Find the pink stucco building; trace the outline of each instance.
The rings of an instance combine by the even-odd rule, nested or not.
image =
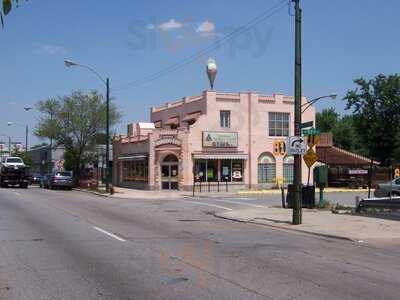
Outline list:
[[[204,91],[201,95],[167,103],[163,106],[151,108],[150,117],[152,123],[139,123],[129,124],[127,135],[117,136],[114,140],[114,160],[113,181],[116,186],[149,189],[171,189],[190,190],[195,181],[215,190],[219,185],[229,183],[230,188],[270,188],[276,186],[278,182],[290,183],[293,179],[293,157],[286,155],[285,150],[277,146],[289,136],[294,134],[294,97],[277,94],[269,96],[253,92],[223,93],[212,91]],[[303,115],[303,122],[315,121],[315,109],[311,106]],[[303,162],[303,182],[307,182],[307,168]],[[307,102],[307,98],[302,98],[303,103]]]

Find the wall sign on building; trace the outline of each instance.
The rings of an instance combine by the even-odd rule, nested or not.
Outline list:
[[[238,146],[238,136],[237,132],[219,132],[203,131],[203,147],[222,148],[237,148]]]
[[[156,147],[158,146],[170,144],[178,146],[181,146],[181,141],[179,139],[172,137],[168,137],[164,138],[164,137],[160,139],[155,141],[155,145]]]

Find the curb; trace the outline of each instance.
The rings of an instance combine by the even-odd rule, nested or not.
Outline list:
[[[235,194],[237,195],[274,195],[281,194],[280,190],[276,190],[272,189],[273,190],[268,190],[240,191]],[[355,189],[335,188],[331,188],[333,189],[326,188],[328,189],[324,189],[324,193],[344,193],[349,192],[347,193],[362,192],[366,192],[369,190],[365,189]],[[319,194],[319,189],[316,189],[315,192]],[[371,188],[371,192],[375,191]]]
[[[278,226],[275,225],[262,223],[255,221],[249,220],[251,221],[243,221],[238,219],[228,218],[230,217],[219,216],[214,213],[213,214],[214,217],[231,221],[243,223],[253,224],[267,226],[272,228],[279,229],[285,231],[298,232],[309,235],[338,240],[342,240],[354,242],[358,242],[358,240],[347,237],[336,235],[326,234],[322,233],[310,232],[308,231],[291,228],[285,228]]]
[[[103,194],[93,191],[81,189],[75,188],[72,189],[75,191],[85,193],[91,194],[103,197],[112,197],[111,195]]]

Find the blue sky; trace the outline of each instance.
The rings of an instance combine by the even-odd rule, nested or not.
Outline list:
[[[148,120],[150,107],[188,95],[197,95],[209,87],[204,68],[208,57],[216,58],[219,70],[215,86],[218,91],[235,92],[245,90],[253,90],[268,94],[276,92],[293,95],[293,17],[289,17],[287,7],[241,35],[175,72],[141,85],[125,85],[164,69],[210,45],[217,39],[242,26],[280,1],[278,0],[254,0],[250,1],[224,0],[183,1],[179,0],[140,1],[122,0],[109,1],[88,0],[30,0],[7,16],[5,29],[0,31],[0,133],[13,136],[23,142],[24,132],[23,126],[7,127],[8,120],[34,127],[38,113],[24,111],[23,106],[32,106],[39,100],[58,95],[64,95],[75,89],[89,90],[94,89],[102,90],[103,86],[98,79],[84,69],[66,69],[62,59],[68,58],[93,67],[101,73],[111,78],[112,97],[123,114],[123,119],[117,130],[124,134],[127,122],[138,120]],[[395,0],[335,0],[302,0],[303,14],[303,94],[310,99],[336,91],[342,97],[348,89],[354,87],[352,80],[358,77],[371,77],[379,73],[389,74],[399,72],[399,60],[400,46],[398,17],[400,2]],[[344,102],[340,100],[321,102],[316,106],[318,110],[334,105],[340,113],[344,111]],[[31,145],[39,141],[31,137]]]

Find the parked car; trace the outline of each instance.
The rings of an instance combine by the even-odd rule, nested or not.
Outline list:
[[[72,172],[68,171],[57,171],[51,174],[47,174],[43,176],[40,182],[40,187],[44,188],[55,189],[57,188],[72,189],[73,180],[72,176]]]
[[[40,174],[33,174],[31,177],[31,184],[37,184],[39,185],[41,180],[43,176]]]
[[[392,191],[392,196],[400,196],[400,178],[397,178],[391,181],[379,184],[375,190],[374,195],[376,197],[386,197],[390,196],[390,191]]]

